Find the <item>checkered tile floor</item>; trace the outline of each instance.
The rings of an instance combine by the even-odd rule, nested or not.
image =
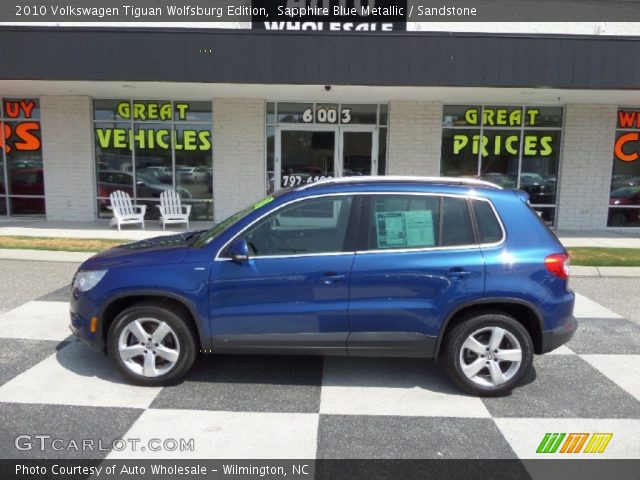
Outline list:
[[[507,398],[483,399],[467,396],[456,390],[435,363],[427,360],[258,356],[209,356],[200,358],[185,383],[170,388],[146,388],[131,386],[122,381],[108,359],[69,336],[67,294],[65,288],[0,315],[0,458],[271,458],[534,458],[537,446],[546,432],[612,432],[614,436],[603,456],[607,458],[640,458],[640,327],[579,295],[576,310],[581,327],[572,342],[549,355],[536,357],[530,380]],[[18,434],[44,434],[68,440],[95,439],[109,445],[114,438],[139,438],[143,443],[152,438],[194,438],[194,452],[106,451],[17,451],[13,442]]]

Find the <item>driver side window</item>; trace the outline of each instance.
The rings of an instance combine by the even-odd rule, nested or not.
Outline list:
[[[340,196],[338,197],[326,197],[303,200],[282,208],[263,219],[243,234],[249,246],[251,256],[255,257],[281,255],[292,255],[343,252],[348,227],[352,200],[352,196]]]

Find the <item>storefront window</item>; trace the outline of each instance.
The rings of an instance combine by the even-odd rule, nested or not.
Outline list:
[[[3,98],[0,110],[0,120],[3,134],[0,138],[0,145],[2,149],[0,172],[0,215],[45,215],[44,182],[42,156],[42,142],[41,138],[39,100],[33,99]]]
[[[444,107],[443,118],[443,134],[441,164],[441,174],[445,176],[460,176],[480,178],[507,188],[519,188],[529,193],[531,204],[547,223],[554,225],[556,204],[557,182],[562,128],[562,107],[449,105]]]
[[[137,204],[147,204],[147,218],[158,218],[159,211],[157,207],[161,192],[174,188],[180,195],[184,203],[193,204],[191,220],[211,220],[213,216],[212,199],[213,191],[212,144],[211,129],[212,123],[211,102],[160,101],[101,100],[95,99],[94,104],[94,132],[96,147],[96,160],[98,207],[100,217],[109,217],[109,194],[119,189],[130,194]]]
[[[610,193],[608,223],[608,227],[640,227],[640,108],[619,108],[617,118],[617,127],[614,147],[612,176]]]

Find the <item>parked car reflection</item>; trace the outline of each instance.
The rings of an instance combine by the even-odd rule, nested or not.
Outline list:
[[[13,214],[45,214],[45,208],[43,170],[42,168],[19,168],[11,170],[9,174],[10,182],[10,195],[17,196],[39,196],[42,198],[28,198],[12,197],[10,201]],[[6,194],[4,185],[0,183],[0,194]]]
[[[553,204],[555,200],[556,184],[555,176],[546,178],[537,173],[531,172],[522,172],[520,175],[520,188],[530,194],[530,202],[533,204]]]
[[[640,224],[640,208],[609,208],[608,226],[618,227],[621,226],[636,225]],[[611,192],[609,206],[636,206],[640,207],[640,186],[631,186],[619,188]]]

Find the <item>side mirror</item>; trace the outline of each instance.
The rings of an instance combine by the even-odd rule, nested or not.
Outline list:
[[[246,262],[249,258],[249,248],[247,242],[244,238],[237,238],[230,244],[228,252],[231,259],[238,263]]]

